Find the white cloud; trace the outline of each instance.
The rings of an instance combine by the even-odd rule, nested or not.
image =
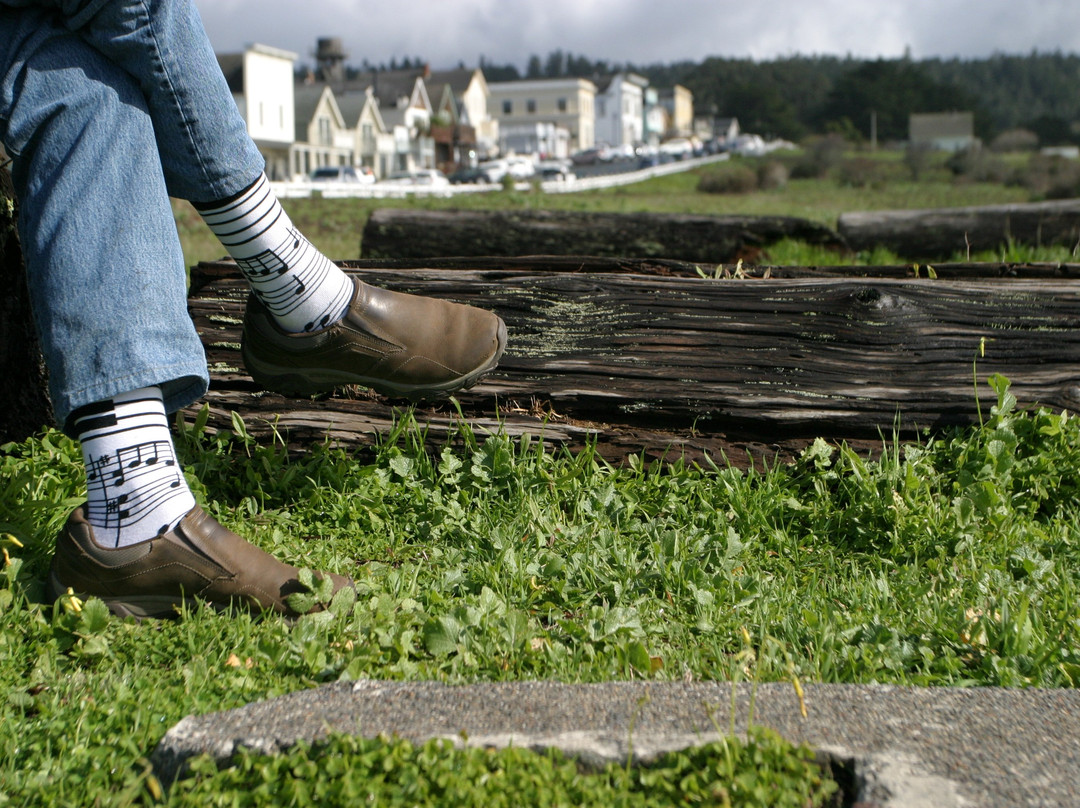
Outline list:
[[[909,47],[914,57],[946,56],[977,57],[999,52],[1080,51],[1080,4],[1073,0],[1042,0],[1037,6],[1009,0],[915,0],[871,2],[864,0],[740,0],[547,0],[543,3],[500,0],[412,0],[408,3],[357,3],[352,0],[196,0],[216,51],[235,51],[255,41],[295,51],[309,62],[318,36],[341,37],[352,63],[381,63],[404,56],[425,58],[437,68],[477,64],[481,56],[495,63],[512,63],[523,69],[530,55],[545,57],[556,49],[595,59],[645,64],[704,59],[709,56],[750,57],[760,60],[798,53],[898,57]]]

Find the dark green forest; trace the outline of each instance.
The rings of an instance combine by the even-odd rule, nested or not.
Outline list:
[[[1034,131],[1042,145],[1080,144],[1080,55],[1034,52],[1028,55],[997,54],[984,59],[888,59],[870,60],[830,56],[795,56],[769,61],[713,57],[702,62],[638,65],[597,61],[557,50],[545,57],[530,56],[524,75],[513,66],[480,62],[487,81],[504,81],[525,78],[575,76],[589,78],[627,69],[647,77],[654,86],[682,85],[693,91],[696,113],[738,118],[742,130],[799,141],[810,135],[837,132],[855,140],[870,138],[872,112],[876,114],[879,141],[906,140],[910,112],[974,111],[977,135],[987,142],[1013,128]]]

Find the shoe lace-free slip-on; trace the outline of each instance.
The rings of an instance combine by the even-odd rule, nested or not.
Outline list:
[[[242,355],[248,373],[263,388],[288,395],[315,395],[345,384],[367,386],[386,396],[415,399],[448,394],[469,387],[498,364],[506,344],[506,327],[502,319],[489,311],[459,303],[380,289],[353,278],[355,293],[343,320],[317,332],[292,333],[282,330],[254,293],[249,297],[244,318]]]
[[[221,525],[197,506],[186,515],[174,529],[144,542],[115,549],[104,548],[95,539],[93,529],[86,519],[84,505],[74,510],[58,537],[48,579],[49,596],[54,600],[69,588],[80,595],[100,598],[118,617],[176,617],[182,603],[208,602],[215,608],[243,607],[256,611],[268,610],[297,617],[287,602],[288,595],[305,591],[298,577],[299,570],[280,561]],[[345,577],[329,574],[334,583],[334,592],[353,583]]]

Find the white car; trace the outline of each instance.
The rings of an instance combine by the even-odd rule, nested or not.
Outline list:
[[[542,161],[537,166],[538,173],[543,181],[554,181],[569,182],[576,179],[576,174],[571,170],[572,163],[568,160],[564,161]]]
[[[688,138],[676,138],[663,142],[659,147],[660,154],[679,160],[688,159],[693,156],[693,144]]]
[[[619,144],[617,145],[606,145],[602,147],[600,157],[601,162],[612,162],[616,161],[629,160],[635,158],[635,150],[633,144]]]
[[[504,159],[497,159],[481,162],[478,167],[485,173],[488,182],[496,184],[500,183],[505,175],[510,174],[510,165],[508,161]]]
[[[536,169],[535,165],[531,159],[520,157],[514,157],[512,158],[507,158],[508,170],[511,176],[518,180],[527,180],[535,175]]]
[[[410,171],[400,171],[392,173],[384,182],[388,184],[425,186],[432,187],[450,186],[449,180],[442,171],[435,169],[417,169]]]

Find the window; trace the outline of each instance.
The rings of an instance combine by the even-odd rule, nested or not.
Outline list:
[[[331,121],[328,117],[320,116],[317,121],[318,127],[318,143],[321,145],[330,145],[332,141]]]
[[[537,110],[537,103],[535,99],[528,99],[526,102],[526,108],[527,112],[531,114],[535,114]]]
[[[511,115],[513,111],[513,105],[512,100],[504,100],[502,103],[502,110],[504,115]]]
[[[557,101],[557,108],[559,112],[566,112],[568,109],[568,101],[566,97],[560,97]]]

